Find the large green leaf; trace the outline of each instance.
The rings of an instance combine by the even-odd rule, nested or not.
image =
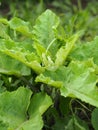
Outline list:
[[[27,66],[31,68],[36,72],[39,73],[43,71],[43,68],[41,67],[39,57],[37,56],[36,55],[33,51],[33,48],[29,50],[30,46],[31,45],[27,44],[24,42],[20,43],[22,42],[14,42],[13,40],[9,40],[1,39],[0,42],[1,42],[0,46],[1,50],[0,51],[5,54],[21,62]]]
[[[18,37],[16,31],[20,32],[20,33],[29,37],[32,38],[32,34],[30,30],[30,27],[29,22],[26,22],[18,18],[15,17],[13,18],[9,21],[7,21],[7,25],[2,25],[5,24],[5,20],[1,19],[0,20],[1,20],[0,23],[1,21],[0,27],[3,28],[3,32],[4,33],[0,32],[1,39],[0,40],[0,51],[9,56],[21,62],[27,66],[31,68],[36,72],[38,73],[42,72],[43,68],[41,68],[40,64],[40,60],[38,56],[34,52],[33,53],[34,49],[32,45],[33,43],[32,39],[26,38],[28,39],[23,40],[19,40],[20,42],[16,42],[14,41],[10,38],[10,33],[7,32],[8,28],[6,27],[10,26],[10,30],[13,34],[12,36],[11,34],[11,38],[13,35],[17,41],[18,41]],[[11,30],[12,28],[14,31]]]
[[[46,10],[44,13],[37,18],[35,25],[33,29],[34,38],[35,42],[39,43],[40,44],[52,53],[54,54],[54,53],[58,47],[58,44],[55,43],[57,43],[56,40],[54,30],[59,25],[60,21],[58,17],[51,11],[50,10]]]
[[[70,63],[68,67],[61,67],[55,71],[46,71],[42,74],[41,74],[36,78],[36,82],[42,82],[51,85],[51,86],[60,87],[60,89],[61,95],[62,95],[66,97],[68,96],[80,99],[92,105],[97,106],[98,106],[98,93],[96,85],[97,81],[97,77],[98,78],[95,73],[95,69],[94,69],[92,61],[91,60],[89,61],[83,62],[73,61]]]
[[[32,99],[31,96],[32,92],[28,89],[23,87],[21,87],[17,90],[12,92],[7,92],[7,91],[0,94],[0,129],[3,130],[32,130],[41,130],[43,126],[42,116],[41,118],[41,116],[52,103],[51,99],[48,95],[41,93],[36,94]],[[30,103],[30,99],[31,97],[31,101]],[[29,112],[28,109],[28,107],[29,108]],[[38,104],[39,103],[41,104]],[[27,112],[28,111],[28,114]]]
[[[97,78],[98,78],[95,73],[95,70],[91,61],[86,61],[88,62],[82,62],[84,63],[78,62],[71,62],[70,66],[69,64],[69,69],[72,71],[70,72],[68,77],[64,83],[64,87],[61,88],[61,94],[66,97],[67,96],[75,97],[81,99],[81,100],[86,102],[92,105],[97,106],[98,106],[98,95],[96,83],[97,83]],[[90,65],[92,64],[92,66]]]
[[[7,128],[11,129],[15,129],[26,120],[26,112],[30,103],[30,98],[32,93],[31,92],[29,89],[26,89],[22,87],[20,87],[17,91],[9,92],[5,92],[1,94],[0,95],[0,123],[1,121],[0,126],[2,129],[3,130],[2,125],[7,127],[6,130],[7,130]]]

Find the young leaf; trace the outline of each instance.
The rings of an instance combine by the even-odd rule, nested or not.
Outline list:
[[[79,33],[78,33],[74,35],[68,40],[67,41],[66,45],[61,47],[57,52],[56,56],[55,65],[59,67],[61,65],[63,65],[67,57],[70,53],[73,48],[74,45],[79,36]]]

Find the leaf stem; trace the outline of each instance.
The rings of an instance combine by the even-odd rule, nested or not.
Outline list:
[[[54,38],[50,43],[47,48],[46,51],[46,55],[48,51],[51,46],[56,40],[56,38]]]

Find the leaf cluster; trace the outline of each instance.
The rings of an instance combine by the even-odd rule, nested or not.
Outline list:
[[[35,24],[30,21],[26,21],[18,17],[12,17],[9,21],[5,18],[0,18],[0,130],[39,130],[43,129],[48,130],[89,130],[91,122],[95,130],[98,128],[96,120],[97,120],[98,110],[97,111],[98,103],[98,54],[97,56],[98,48],[98,37],[96,35],[98,30],[96,28],[98,27],[96,23],[97,17],[93,16],[89,25],[87,20],[90,20],[91,15],[89,12],[89,6],[83,11],[79,3],[78,2],[79,9],[78,14],[73,6],[75,14],[72,18],[72,13],[67,15],[62,18],[64,19],[69,17],[69,23],[67,19],[65,23],[60,20],[60,19],[54,12],[48,9],[46,10],[36,19]],[[52,4],[58,8],[61,8],[62,4],[61,5],[56,0]],[[42,7],[43,1],[42,0],[38,6]],[[97,27],[92,31],[93,25]],[[94,35],[90,34],[90,30],[91,32],[95,32]],[[65,6],[62,6],[62,12],[65,8]],[[90,40],[87,35],[91,36]],[[68,6],[71,4],[67,2]],[[45,9],[42,8],[40,12]]]

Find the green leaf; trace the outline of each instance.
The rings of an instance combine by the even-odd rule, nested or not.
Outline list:
[[[36,42],[37,43],[33,43],[35,44],[33,45],[36,50],[36,51],[42,62],[43,62],[43,56],[42,55],[46,53],[46,49],[40,44]]]
[[[70,104],[71,98],[67,97],[69,98],[65,98],[64,96],[60,96],[60,100],[59,107],[61,114],[64,116],[68,115],[68,114],[70,111]]]
[[[95,130],[98,130],[98,108],[95,108],[92,113],[91,120],[93,126]]]
[[[15,75],[19,76],[24,75],[30,75],[31,72],[30,69],[20,62],[6,55],[1,52],[0,53],[0,73],[12,75],[12,74]]]
[[[37,73],[41,73],[43,70],[42,66],[41,68],[39,57],[37,56],[36,55],[33,51],[33,47],[31,52],[31,50],[26,50],[29,49],[30,46],[28,45],[23,45],[26,43],[22,42],[23,43],[19,42],[14,42],[13,40],[9,40],[1,39],[1,43],[0,47],[1,49],[0,51],[5,54],[13,58],[14,59],[15,59],[21,62],[26,65],[26,66],[31,68],[32,69]]]
[[[0,95],[0,120],[1,124],[0,122],[0,128],[3,124],[4,127],[6,124],[7,128],[14,129],[16,128],[25,121],[26,117],[26,112],[30,103],[30,98],[32,93],[31,92],[29,89],[26,89],[22,87],[21,86],[18,90],[11,92],[5,92],[1,94]]]
[[[72,36],[72,37],[65,41],[67,42],[65,46],[63,46],[57,51],[56,56],[55,65],[59,67],[61,65],[63,65],[67,57],[70,53],[73,48],[74,45],[80,34],[78,33]]]
[[[41,118],[40,114],[38,114],[36,115],[29,120],[25,122],[23,122],[23,124],[19,126],[20,127],[15,129],[16,130],[42,130],[43,125],[42,116]],[[9,128],[9,130],[10,130],[10,129]],[[12,129],[11,128],[11,130],[12,130]],[[13,129],[13,130],[14,130],[14,129]]]
[[[50,10],[46,10],[45,12],[40,15],[37,19],[33,30],[34,38],[35,42],[39,43],[44,47],[47,49],[52,53],[54,53],[54,48],[56,49],[58,46],[56,43],[54,29],[57,28],[58,24],[59,26],[60,21],[58,17]]]
[[[4,18],[0,18],[0,23],[7,25],[8,25],[8,20]]]
[[[56,118],[55,120],[56,122],[52,129],[53,130],[89,130],[87,123],[79,118],[73,115],[72,117],[68,116],[63,118]]]
[[[81,61],[85,61],[91,58],[95,61],[93,62],[98,65],[98,54],[97,56],[98,52],[98,48],[97,50],[98,46],[98,37],[94,37],[96,38],[92,41],[87,43],[76,45],[70,56],[72,59],[80,60]]]
[[[5,24],[4,26],[1,22],[0,24],[0,37],[7,39],[10,39],[10,37],[7,33],[7,28]]]
[[[51,99],[47,94],[43,93],[36,93],[38,94],[34,95],[32,99],[31,100],[31,101],[28,112],[29,112],[29,113],[32,117],[34,113],[35,114],[37,115],[39,112],[41,116],[47,109],[51,104],[52,106],[52,100]]]
[[[35,94],[32,98],[31,97],[32,93],[29,89],[23,87],[19,87],[18,90],[11,92],[7,92],[7,91],[0,94],[0,129],[3,130],[32,130],[41,130],[43,126],[43,123],[41,115],[45,112],[52,103],[52,101],[50,97],[44,93],[39,93]],[[29,99],[31,98],[31,100]]]
[[[69,121],[66,127],[65,126],[65,130],[89,130],[89,129],[85,121],[82,120],[77,117],[73,116]]]
[[[15,30],[25,35],[26,36],[30,37],[31,38],[32,38],[32,34],[29,27],[29,22],[26,22],[19,18],[15,17],[13,18],[9,21],[9,25],[11,29]]]
[[[67,117],[61,118],[59,117],[58,119],[56,116],[55,120],[55,124],[53,125],[52,130],[66,130],[66,129],[68,122],[70,119],[69,117],[65,118]],[[69,128],[69,130],[70,130],[70,129]]]
[[[55,87],[59,87],[60,89],[61,95],[65,97],[70,97],[77,98],[90,104],[96,106],[98,106],[98,93],[96,85],[97,81],[97,77],[98,78],[95,73],[95,69],[94,69],[92,61],[80,62],[76,61],[72,61],[67,68],[63,66],[59,68],[55,71],[46,71],[42,74],[41,74],[36,78],[36,82],[42,82],[46,84],[48,84]]]
[[[61,69],[58,69],[54,72],[46,70],[44,73],[37,76],[35,81],[37,82],[41,82],[55,87],[58,88],[62,87],[63,86],[62,77],[64,78],[66,76],[62,74],[64,73],[61,73],[63,69],[64,68],[59,68]],[[61,80],[60,78],[61,75]],[[63,72],[64,72],[64,71],[63,70]]]
[[[97,82],[97,78],[98,78],[95,73],[95,69],[93,68],[93,64],[91,67],[90,61],[84,62],[77,62],[73,61],[69,66],[69,68],[71,71],[70,70],[69,75],[64,83],[64,87],[62,87],[60,91],[61,91],[61,95],[66,96],[64,97],[68,96],[77,98],[90,104],[96,106],[98,106],[98,93],[96,84]]]

